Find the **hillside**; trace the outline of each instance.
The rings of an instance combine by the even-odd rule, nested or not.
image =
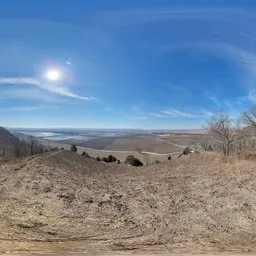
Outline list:
[[[11,147],[16,139],[17,138],[6,129],[2,127],[0,127],[0,148],[1,150],[4,146],[8,148],[9,147]]]
[[[255,162],[223,157],[215,154],[197,154],[157,165],[153,165],[145,167],[129,167],[122,165],[98,162],[68,151],[62,151],[29,158],[20,161],[1,164],[0,169],[0,198],[1,202],[0,215],[0,239],[31,240],[47,240],[81,239],[91,242],[110,245],[111,247],[130,248],[145,246],[159,246],[193,248],[200,246],[207,248],[231,248],[255,250],[256,234],[256,181]]]

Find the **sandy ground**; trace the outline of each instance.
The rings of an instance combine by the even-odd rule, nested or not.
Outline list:
[[[143,255],[148,255],[152,250],[161,249],[163,253],[167,251],[174,253],[226,252],[235,253],[256,252],[256,182],[255,161],[247,160],[238,160],[231,157],[226,158],[216,154],[197,154],[176,159],[169,162],[143,167],[131,167],[109,163],[98,162],[67,151],[62,151],[24,159],[20,161],[5,162],[0,164],[0,240],[9,241],[51,241],[60,242],[64,247],[69,240],[77,244],[80,240],[97,248],[107,248],[112,251],[149,250]],[[74,244],[70,247],[78,251],[80,245]],[[0,247],[3,253],[7,247]]]
[[[157,255],[164,256],[170,255],[177,256],[191,256],[189,255],[198,256],[202,255],[213,256],[244,256],[255,255],[255,253],[249,252],[242,252],[238,253],[233,250],[222,252],[224,251],[212,251],[194,250],[189,252],[185,252],[181,250],[174,250],[172,251],[164,249],[157,249],[159,248],[152,249],[148,248],[131,250],[118,250],[101,247],[101,248],[95,246],[89,245],[83,242],[56,242],[48,243],[50,242],[12,242],[0,241],[0,255],[16,256],[18,255],[22,256],[35,255],[75,255],[94,255],[98,256],[101,255],[106,256],[115,255],[132,256],[130,255],[145,256]]]

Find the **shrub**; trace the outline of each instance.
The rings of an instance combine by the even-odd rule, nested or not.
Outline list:
[[[98,155],[96,158],[97,161],[101,161],[100,157]]]
[[[61,147],[61,150],[64,150],[64,147]]]
[[[207,151],[208,151],[212,152],[213,150],[213,149],[212,145],[209,145],[207,149]]]
[[[116,157],[115,157],[111,155],[110,154],[107,158],[107,162],[116,162],[117,161]]]
[[[81,155],[87,157],[87,158],[91,158],[89,154],[88,153],[84,151],[84,153],[83,151]]]
[[[73,144],[73,146],[72,144],[70,150],[73,152],[77,152],[77,148],[76,145]]]
[[[121,161],[119,160],[117,160],[117,164],[121,164]]]
[[[171,160],[171,156],[168,156],[168,160]]]
[[[60,149],[57,147],[53,147],[55,148],[50,148],[50,151],[58,151]]]
[[[139,159],[134,157],[133,155],[129,155],[129,157],[128,155],[125,161],[125,163],[133,166],[142,166],[143,164]]]
[[[160,164],[160,162],[161,161],[157,160],[156,159],[155,164]]]
[[[100,160],[106,162],[107,162],[107,158],[105,157],[104,157]]]
[[[187,146],[183,151],[183,155],[187,155],[191,153],[190,148]]]

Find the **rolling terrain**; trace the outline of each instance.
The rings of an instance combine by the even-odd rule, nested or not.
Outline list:
[[[174,159],[183,151],[186,146],[198,143],[202,135],[203,134],[194,134],[188,133],[184,134],[180,133],[176,133],[172,134],[160,134],[156,135],[152,134],[146,135],[145,134],[124,136],[123,137],[99,138],[89,141],[80,141],[70,140],[62,141],[44,140],[40,140],[43,144],[49,147],[54,147],[63,148],[69,151],[71,143],[77,145],[79,155],[80,154],[85,151],[91,156],[95,158],[98,156],[101,158],[110,155],[114,155],[118,159],[120,159],[123,163],[127,156],[132,154],[138,158],[146,165],[153,163],[157,160],[161,161],[166,161],[170,154]]]
[[[12,149],[17,139],[15,136],[6,129],[2,127],[0,127],[0,156],[5,153],[9,150]]]
[[[53,241],[70,240],[83,241],[99,245],[106,245],[113,249],[152,247],[162,246],[171,249],[182,249],[192,251],[198,248],[221,250],[255,251],[256,233],[256,184],[255,161],[251,160],[239,160],[232,157],[226,158],[214,153],[195,154],[156,165],[136,167],[99,162],[68,151],[47,153],[17,161],[6,162],[0,165],[0,198],[1,202],[0,215],[0,239],[15,240]]]

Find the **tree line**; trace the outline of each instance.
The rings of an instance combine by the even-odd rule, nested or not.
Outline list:
[[[234,119],[229,113],[222,111],[210,117],[206,124],[207,134],[202,136],[201,140],[201,144],[205,150],[212,151],[220,151],[227,156],[231,153],[246,150],[256,150],[256,107],[252,107],[249,111],[245,112],[238,118]]]
[[[41,154],[48,151],[53,150],[57,150],[55,149],[51,149],[47,147],[40,143],[36,137],[31,136],[19,137],[14,137],[13,135],[13,139],[7,143],[5,141],[1,142],[0,143],[0,147],[1,157],[15,157],[19,158],[27,156],[31,156],[37,154]]]

